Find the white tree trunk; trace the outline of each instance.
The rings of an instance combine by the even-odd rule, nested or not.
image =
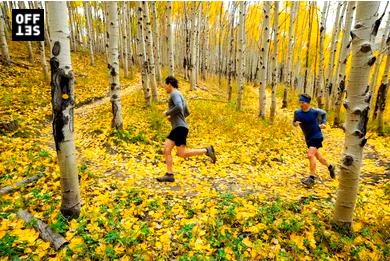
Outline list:
[[[272,66],[273,70],[272,75],[272,84],[271,82],[272,88],[271,102],[270,113],[270,120],[272,124],[274,121],[275,116],[276,112],[276,91],[277,83],[278,63],[278,58],[277,60],[278,52],[278,37],[279,33],[278,29],[279,7],[279,2],[275,0],[274,5],[274,19],[273,23],[274,39],[273,38],[274,45],[272,59]]]
[[[83,2],[85,15],[86,20],[86,24],[87,34],[88,44],[90,56],[90,65],[95,66],[94,51],[92,37],[91,25],[90,16],[90,3],[86,2]]]
[[[377,127],[377,131],[380,136],[384,135],[384,113],[386,105],[388,89],[388,82],[390,63],[390,34],[388,34],[386,42],[387,47],[386,56],[386,63],[385,67],[380,86],[379,87],[377,92],[376,101],[374,112],[374,119],[378,118]]]
[[[209,18],[210,2],[207,2],[206,13],[206,15],[204,19],[204,31],[203,29],[204,35],[204,43],[203,41],[204,46],[203,50],[202,67],[202,77],[204,81],[205,79],[206,81],[209,67],[208,65],[209,47]]]
[[[336,53],[337,47],[336,41],[338,40],[339,28],[338,24],[340,20],[341,7],[343,6],[343,2],[339,2],[337,5],[336,17],[335,20],[338,23],[334,25],[332,33],[332,39],[330,49],[330,56],[327,70],[326,87],[325,85],[326,90],[325,95],[326,100],[325,104],[327,110],[328,109],[330,104],[330,98],[333,79],[334,62]]]
[[[382,34],[381,43],[379,47],[379,51],[380,55],[378,55],[376,62],[375,60],[374,68],[374,72],[371,78],[370,85],[370,90],[371,94],[375,93],[376,88],[377,84],[377,80],[379,71],[384,57],[381,53],[383,50],[385,46],[385,41],[387,38],[387,33],[389,32],[390,26],[390,12],[388,12],[388,16],[385,27]],[[374,99],[371,100],[374,101]],[[371,105],[373,105],[372,102]]]
[[[151,24],[150,20],[148,3],[145,1],[143,1],[143,18],[145,25],[146,23],[145,30],[146,47],[147,55],[148,68],[149,76],[149,81],[152,92],[152,100],[155,102],[159,101],[158,100],[158,94],[156,78],[156,71],[154,59],[153,44],[153,40],[151,28]]]
[[[341,111],[341,105],[343,101],[343,97],[345,92],[346,70],[346,65],[350,50],[349,45],[349,41],[351,28],[353,19],[353,15],[355,8],[355,3],[356,2],[352,1],[347,3],[346,19],[343,31],[341,44],[341,48],[339,56],[339,65],[338,80],[339,78],[337,98],[335,104],[335,114],[334,125],[338,127],[341,123],[340,113]]]
[[[338,190],[334,216],[334,222],[344,228],[351,228],[358,189],[359,178],[362,162],[362,158],[363,148],[367,140],[365,137],[368,119],[370,94],[367,85],[369,78],[370,68],[373,55],[372,47],[376,29],[374,25],[378,15],[378,10],[380,2],[357,2],[355,26],[352,31],[352,54],[351,70],[347,87],[347,98],[344,105],[347,111],[345,129],[345,144],[339,176],[339,186]]]
[[[74,76],[72,71],[70,51],[70,33],[68,25],[68,11],[65,2],[48,2],[48,21],[50,25],[50,32],[53,49],[52,50],[52,57],[50,61],[51,71],[52,104],[53,114],[53,134],[55,142],[61,177],[62,200],[61,209],[62,214],[66,217],[78,217],[80,212],[80,197],[79,182],[77,170],[76,154],[74,136],[74,123],[73,112],[75,103],[74,92]]]
[[[47,65],[45,52],[45,48],[44,41],[40,41],[42,42],[39,42],[39,48],[41,60],[41,64],[44,77],[44,80],[47,82],[49,79],[48,67]]]
[[[190,37],[191,35],[190,44],[190,50],[191,54],[190,65],[190,74],[191,90],[195,90],[197,88],[196,83],[196,70],[195,66],[196,58],[196,47],[197,49],[196,42],[196,19],[197,15],[196,10],[196,1],[192,2],[191,22],[191,32]]]
[[[3,14],[3,12],[0,12],[0,41],[1,47],[2,61],[5,65],[9,65],[11,61],[10,58],[9,54],[7,41],[6,36],[6,31],[5,22]]]
[[[118,60],[119,52],[119,20],[118,16],[119,10],[116,1],[107,2],[108,8],[107,7],[108,31],[107,35],[108,41],[108,66],[110,89],[110,101],[111,99],[113,117],[112,122],[112,128],[121,129],[123,128],[123,122],[121,108],[120,91],[119,68],[119,58]]]
[[[324,42],[326,30],[326,26],[327,14],[329,7],[329,1],[325,1],[325,3],[323,9],[321,13],[320,32],[320,39],[319,56],[320,54],[319,63],[319,76],[318,84],[319,82],[318,89],[318,95],[317,100],[318,106],[319,108],[323,108],[324,88],[325,85],[324,80],[324,59],[325,61],[324,52]]]
[[[128,32],[127,28],[129,25],[129,23],[127,19],[128,15],[127,3],[125,2],[124,1],[122,9],[123,7],[122,22],[121,24],[122,28],[122,35],[123,33],[122,39],[123,45],[122,43],[124,55],[123,59],[124,65],[124,74],[125,78],[129,78],[128,61],[129,61],[128,56]]]
[[[288,88],[292,86],[292,63],[294,59],[293,54],[294,44],[295,38],[293,33],[294,31],[294,22],[296,18],[297,4],[296,2],[290,2],[291,5],[290,10],[290,18],[289,31],[288,35],[289,41],[287,47],[287,66],[286,71],[287,77],[287,81],[285,85],[283,97],[283,101],[282,108],[287,108],[288,104]],[[327,3],[326,1],[325,4]]]
[[[174,76],[175,72],[174,63],[174,49],[173,40],[174,34],[173,34],[172,15],[172,3],[173,2],[169,1],[167,3],[167,11],[166,16],[167,20],[167,24],[168,46],[168,55],[170,70],[170,75],[173,76]]]
[[[161,85],[162,80],[161,65],[161,57],[160,42],[159,44],[160,39],[159,32],[158,19],[157,12],[156,3],[157,2],[153,1],[151,3],[152,7],[153,21],[153,26],[154,30],[153,34],[154,38],[153,44],[154,42],[154,52],[156,64],[156,76],[157,80]]]
[[[238,111],[242,111],[242,105],[244,88],[245,78],[245,59],[244,55],[245,45],[245,11],[246,5],[245,7],[245,2],[240,2],[239,5],[240,5],[239,14],[239,51],[238,49],[239,55],[239,60],[238,58],[239,63],[238,84],[237,108]]]
[[[145,101],[147,106],[151,106],[151,98],[149,85],[148,72],[148,66],[146,54],[146,49],[144,35],[143,14],[142,15],[143,10],[141,2],[137,1],[137,32],[138,52],[139,60],[141,61],[142,69],[141,68],[142,83]]]
[[[232,82],[234,71],[233,64],[234,66],[234,31],[235,13],[236,9],[234,5],[232,8],[230,22],[230,27],[229,54],[229,59],[228,85],[228,102],[230,102],[232,98]]]
[[[266,95],[267,75],[269,44],[269,40],[270,34],[269,30],[270,8],[270,2],[264,0],[262,10],[262,35],[260,61],[260,76],[259,85],[260,83],[259,92],[259,117],[265,119],[266,109],[265,111],[266,105]]]

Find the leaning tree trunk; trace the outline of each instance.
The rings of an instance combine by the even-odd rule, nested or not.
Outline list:
[[[138,52],[139,60],[141,61],[142,67],[141,72],[143,89],[145,101],[147,106],[151,106],[151,98],[149,85],[148,72],[148,62],[146,56],[146,49],[144,35],[144,27],[143,23],[142,6],[141,2],[137,1],[137,34]]]
[[[340,126],[341,122],[340,114],[341,112],[341,105],[343,101],[343,97],[345,92],[346,68],[346,65],[350,49],[349,39],[353,18],[353,13],[355,9],[355,2],[347,2],[348,7],[347,7],[345,24],[342,37],[340,54],[339,57],[339,64],[340,64],[338,76],[339,81],[338,85],[338,89],[337,98],[335,104],[335,111],[334,126]]]
[[[0,12],[0,40],[1,48],[2,60],[3,64],[8,65],[9,65],[11,61],[10,58],[9,54],[7,41],[6,36],[6,31],[5,22],[3,14],[3,12]]]
[[[324,105],[323,103],[324,93],[324,59],[325,61],[324,52],[324,43],[326,28],[327,13],[329,8],[329,1],[325,1],[325,3],[323,9],[321,13],[320,32],[320,39],[319,56],[320,54],[319,61],[319,76],[318,83],[317,99],[318,107],[322,109]]]
[[[174,49],[173,40],[174,34],[173,34],[172,15],[172,3],[173,2],[169,1],[167,3],[167,10],[166,15],[167,21],[167,25],[168,49],[168,57],[170,69],[170,75],[173,76],[174,76]]]
[[[145,1],[143,1],[144,13],[144,21],[146,25],[145,30],[146,30],[145,35],[146,42],[147,58],[148,64],[149,78],[149,82],[151,86],[152,94],[152,100],[155,102],[159,101],[158,100],[158,94],[156,78],[156,71],[154,58],[153,45],[153,41],[151,28],[151,24],[150,20],[148,3]]]
[[[285,84],[284,92],[283,95],[283,99],[282,108],[287,108],[288,104],[288,92],[289,86],[290,88],[292,84],[291,80],[292,76],[292,66],[293,58],[294,38],[295,38],[293,32],[294,27],[294,23],[296,16],[297,3],[295,2],[290,2],[291,5],[290,10],[290,20],[288,38],[289,40],[287,48],[287,81]]]
[[[108,22],[109,22],[107,35],[108,41],[108,68],[109,72],[110,94],[110,101],[111,99],[113,117],[112,120],[112,128],[121,129],[123,128],[123,122],[121,108],[120,91],[119,68],[119,58],[118,60],[119,52],[119,20],[118,16],[119,10],[117,4],[114,0],[113,2],[108,2],[107,14]]]
[[[151,3],[152,7],[153,23],[154,33],[153,31],[154,42],[153,40],[154,47],[154,51],[156,66],[156,76],[157,80],[161,85],[162,80],[161,65],[161,56],[160,45],[159,40],[160,42],[159,30],[157,16],[157,12],[156,3],[157,2],[153,1]]]
[[[277,58],[278,54],[278,37],[279,33],[278,28],[279,4],[279,2],[275,0],[274,5],[274,19],[273,23],[274,39],[273,38],[274,45],[272,59],[272,66],[273,70],[272,75],[272,80],[271,84],[272,88],[271,102],[270,113],[270,122],[273,123],[274,121],[275,116],[276,112],[276,89],[277,85],[276,80],[277,82],[278,60]]]
[[[370,94],[367,85],[369,78],[370,68],[374,60],[372,48],[373,42],[379,23],[375,23],[380,2],[357,2],[355,25],[351,33],[352,37],[352,57],[351,68],[347,90],[347,98],[344,105],[347,111],[345,129],[345,142],[344,149],[339,177],[339,186],[338,190],[334,216],[333,220],[339,226],[348,230],[351,228],[358,189],[358,184],[362,161],[363,148],[367,140],[365,137],[367,128],[369,109]]]
[[[53,119],[52,125],[54,138],[58,161],[60,167],[62,196],[61,213],[66,217],[74,218],[79,216],[80,212],[80,197],[79,182],[77,170],[76,154],[74,136],[74,123],[73,112],[75,103],[74,90],[74,76],[72,72],[70,50],[70,33],[68,25],[68,11],[65,2],[47,2],[49,18],[48,19],[50,26],[50,34],[53,48],[52,51],[52,57],[50,61],[51,71],[51,84]]]
[[[259,90],[259,117],[265,119],[266,97],[267,74],[268,55],[269,47],[269,26],[270,2],[264,0],[262,10],[262,22],[263,20],[262,29],[262,36],[260,60],[260,78],[259,85],[260,83]]]
[[[229,61],[228,84],[228,102],[231,102],[232,96],[232,80],[234,72],[233,66],[234,60],[234,24],[235,10],[235,6],[233,5],[231,16],[230,27],[229,54]]]
[[[378,135],[383,136],[384,134],[384,118],[383,118],[386,105],[387,96],[388,88],[388,79],[390,63],[390,58],[389,60],[390,52],[390,35],[389,33],[386,42],[387,47],[386,56],[386,64],[380,87],[379,88],[377,94],[375,107],[374,112],[374,119],[378,118],[377,119],[378,121],[377,125],[377,129]]]
[[[245,42],[245,2],[243,1],[239,3],[240,7],[239,14],[240,19],[239,22],[239,37],[240,35],[239,42],[239,60],[238,58],[239,63],[238,84],[237,108],[238,112],[242,110],[242,104],[244,87],[245,77],[245,56],[244,58]]]
[[[83,2],[84,6],[84,10],[85,14],[86,22],[87,35],[89,51],[90,55],[90,65],[95,66],[94,51],[92,38],[91,25],[90,17],[89,12],[90,14],[90,10],[89,5],[91,4],[87,2]]]

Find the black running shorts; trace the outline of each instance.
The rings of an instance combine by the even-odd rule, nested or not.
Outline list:
[[[187,128],[179,126],[172,130],[168,136],[168,139],[174,141],[176,146],[186,145],[186,141],[189,130]]]

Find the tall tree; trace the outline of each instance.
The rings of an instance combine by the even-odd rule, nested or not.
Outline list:
[[[153,39],[151,27],[151,23],[150,19],[148,3],[145,1],[143,1],[144,19],[143,19],[145,23],[145,39],[146,45],[147,57],[149,76],[149,82],[151,87],[152,93],[152,97],[153,101],[157,102],[158,100],[158,94],[156,78],[156,72],[154,56],[153,47]]]
[[[123,60],[124,70],[124,74],[125,78],[128,78],[129,76],[129,72],[128,65],[129,67],[128,50],[129,50],[128,45],[128,36],[128,29],[127,27],[131,25],[129,25],[128,16],[128,6],[126,2],[123,2],[123,6],[122,8],[123,12],[121,18],[121,27],[123,52],[124,54]]]
[[[26,44],[27,42],[28,56],[29,62],[32,64],[34,64],[34,59],[33,54],[32,45],[31,41],[27,41]],[[24,1],[20,1],[19,4],[19,8],[22,9],[26,8],[25,3]]]
[[[108,68],[109,72],[110,94],[110,98],[112,106],[112,111],[113,115],[112,122],[112,127],[118,129],[123,129],[123,122],[121,108],[120,91],[119,68],[119,20],[118,16],[119,10],[116,1],[106,3],[108,4],[107,12],[108,10],[107,18],[109,23],[108,28],[107,36],[108,40]]]
[[[228,82],[228,101],[230,102],[232,98],[232,80],[234,73],[234,29],[235,17],[235,13],[236,7],[233,5],[231,12],[230,25],[230,31],[229,50],[229,63]]]
[[[308,69],[309,71],[309,60],[310,50],[311,38],[312,26],[314,22],[313,21],[313,16],[314,18],[312,4],[313,3],[309,2],[309,28],[308,32],[307,41],[305,63],[305,72],[304,79],[303,92],[306,93],[307,91]]]
[[[324,62],[325,58],[324,53],[324,42],[325,38],[326,26],[327,15],[329,7],[329,1],[325,1],[322,12],[321,13],[320,32],[320,36],[319,55],[320,55],[319,60],[319,74],[317,96],[317,100],[318,106],[319,108],[323,108],[324,88],[325,85],[324,80]]]
[[[91,13],[90,7],[90,3],[85,1],[83,2],[85,15],[86,22],[86,26],[88,46],[90,55],[90,65],[95,66],[94,51],[93,43],[92,38],[93,38],[92,34],[91,25],[91,20],[90,11]]]
[[[339,32],[339,25],[340,17],[342,14],[341,7],[343,6],[343,2],[339,2],[337,5],[336,17],[335,21],[338,23],[334,25],[332,33],[332,38],[330,48],[330,56],[327,70],[326,87],[325,97],[326,99],[326,104],[325,102],[326,109],[328,109],[330,104],[332,88],[334,87],[332,86],[333,78],[334,62],[335,58],[337,49],[337,43]]]
[[[74,138],[74,123],[73,112],[75,103],[74,92],[74,76],[72,70],[70,51],[70,33],[68,25],[68,10],[65,2],[47,2],[49,18],[48,19],[50,26],[50,34],[53,48],[50,62],[51,70],[52,105],[53,117],[52,125],[58,161],[60,168],[62,197],[61,212],[64,216],[73,218],[79,216],[81,204],[80,203],[80,195],[79,182],[77,169],[75,143]]]
[[[379,2],[370,1],[372,2],[357,2],[355,25],[351,33],[352,37],[352,54],[351,69],[349,79],[347,86],[347,98],[344,105],[347,111],[346,117],[345,134],[345,142],[341,168],[339,175],[339,184],[333,221],[343,228],[350,229],[352,224],[354,210],[358,189],[359,178],[362,162],[362,158],[363,148],[367,141],[366,136],[369,108],[370,94],[367,85],[369,79],[370,67],[373,63],[373,55],[372,46],[379,24],[375,23],[378,15]]]
[[[239,3],[240,10],[239,8],[239,51],[238,49],[239,55],[239,60],[238,58],[239,63],[238,84],[237,109],[239,111],[243,110],[242,109],[242,104],[244,87],[245,79],[245,59],[244,55],[245,45],[245,12],[246,6],[245,1],[243,1]]]
[[[267,73],[268,56],[269,46],[269,22],[270,6],[270,2],[264,0],[262,8],[262,20],[263,22],[262,27],[262,31],[260,61],[260,76],[259,85],[260,83],[259,92],[259,117],[265,119],[266,97]]]
[[[168,55],[170,71],[170,75],[173,76],[174,76],[175,72],[174,63],[174,49],[173,40],[174,34],[173,34],[172,15],[172,2],[168,0],[167,5],[166,17],[167,21],[167,33],[168,51]]]
[[[277,60],[278,52],[278,39],[279,33],[278,29],[279,9],[279,2],[275,0],[274,5],[274,10],[273,31],[274,33],[273,38],[274,36],[273,43],[273,53],[271,61],[272,61],[272,66],[273,70],[272,75],[272,80],[271,84],[272,88],[271,100],[270,115],[270,119],[271,123],[275,121],[274,120],[276,112],[276,91],[278,67],[278,58]]]
[[[341,116],[340,118],[341,110],[341,105],[343,101],[343,97],[345,92],[346,70],[346,66],[349,53],[350,49],[349,41],[351,28],[353,19],[353,15],[355,8],[355,3],[356,2],[352,1],[347,3],[346,19],[343,31],[341,44],[341,48],[339,56],[339,63],[340,65],[338,75],[339,82],[338,85],[338,89],[337,98],[335,104],[335,112],[334,125],[338,127],[341,123]]]
[[[0,12],[0,40],[1,48],[2,60],[3,64],[8,65],[9,65],[11,61],[10,58],[9,54],[7,41],[6,36],[6,26],[4,18],[3,12]]]
[[[138,1],[137,4],[137,33],[138,53],[139,59],[141,62],[141,67],[142,65],[141,71],[142,83],[144,95],[144,98],[147,106],[151,106],[151,99],[149,83],[148,74],[148,66],[146,54],[146,49],[144,35],[144,29],[143,18],[142,9],[143,11],[142,5],[140,1]]]
[[[197,88],[196,81],[196,70],[195,66],[196,60],[196,50],[197,46],[196,45],[198,44],[196,40],[196,27],[197,29],[196,23],[197,13],[196,9],[197,9],[195,0],[194,2],[193,0],[191,10],[191,20],[190,49],[191,56],[190,63],[190,74],[191,90],[195,90]]]
[[[160,42],[159,44],[160,39],[158,21],[157,10],[155,1],[151,1],[152,8],[153,22],[153,30],[154,28],[153,34],[154,42],[153,40],[154,48],[154,52],[156,64],[156,77],[158,82],[160,83],[162,82],[161,63],[161,57]]]
[[[388,31],[388,34],[386,42],[386,63],[384,71],[382,78],[381,83],[377,92],[374,113],[374,119],[378,119],[377,126],[377,131],[380,136],[384,135],[384,117],[383,117],[386,105],[388,89],[388,84],[390,61],[390,34]]]
[[[296,18],[297,4],[296,2],[290,2],[290,17],[289,30],[288,37],[289,41],[287,47],[287,69],[286,67],[287,75],[287,81],[284,88],[283,101],[282,108],[287,108],[288,104],[288,90],[290,86],[291,88],[292,82],[292,71],[293,53],[295,38],[293,32],[294,26],[294,22]]]

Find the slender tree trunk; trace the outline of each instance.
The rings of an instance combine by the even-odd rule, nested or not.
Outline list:
[[[278,29],[279,7],[279,3],[278,1],[274,1],[274,17],[273,26],[274,36],[273,43],[274,43],[272,59],[271,61],[273,65],[272,66],[273,70],[272,75],[272,80],[271,84],[272,88],[271,100],[270,115],[270,120],[272,124],[274,121],[275,116],[276,112],[276,92],[277,82],[278,62],[278,58],[277,60],[278,52],[278,37],[279,33]]]
[[[71,50],[75,52],[77,51],[76,43],[75,39],[74,24],[73,17],[73,13],[72,2],[68,1],[67,4],[67,6],[69,14],[70,32],[71,36],[70,40],[71,46]]]
[[[173,33],[172,18],[172,3],[173,2],[169,1],[167,3],[167,10],[166,17],[167,15],[167,20],[168,48],[168,54],[170,70],[170,75],[173,76],[174,76],[174,51],[173,39],[174,35]]]
[[[350,34],[353,18],[353,13],[355,9],[355,2],[347,2],[347,7],[345,24],[342,37],[340,54],[339,57],[339,63],[340,65],[338,75],[339,82],[338,85],[338,90],[337,97],[335,105],[335,113],[334,126],[340,126],[341,122],[340,114],[341,110],[341,105],[343,101],[345,91],[346,71],[346,65],[349,54],[350,48],[349,40]]]
[[[71,64],[70,47],[68,21],[68,11],[65,2],[47,2],[49,18],[48,19],[50,26],[50,32],[53,49],[52,50],[52,57],[50,61],[51,69],[52,106],[53,114],[53,131],[61,177],[62,202],[61,207],[61,213],[66,217],[75,218],[79,216],[80,212],[80,197],[79,182],[77,170],[76,154],[74,136],[74,122],[73,113],[75,101],[74,92],[74,77]]]
[[[156,78],[156,71],[154,59],[153,45],[153,41],[151,27],[150,17],[149,12],[149,8],[147,2],[143,1],[144,13],[144,21],[146,25],[145,30],[146,30],[145,35],[146,43],[147,57],[149,76],[149,82],[151,86],[152,94],[152,100],[155,102],[159,101],[158,100],[158,94]]]
[[[235,6],[233,5],[230,21],[231,22],[230,27],[230,38],[229,43],[230,41],[229,50],[229,63],[228,82],[228,102],[231,102],[232,96],[232,80],[234,72],[233,63],[234,65],[234,26],[235,18],[234,20],[235,14]]]
[[[324,59],[325,61],[324,54],[324,43],[326,28],[327,13],[329,8],[329,1],[325,1],[325,3],[323,9],[321,13],[320,32],[320,41],[319,56],[320,54],[319,63],[319,77],[318,84],[319,82],[317,94],[318,93],[317,99],[318,107],[322,109],[324,105],[323,103],[324,93]]]
[[[116,2],[108,2],[108,8],[107,18],[109,22],[109,30],[107,34],[108,42],[108,51],[109,59],[108,63],[110,90],[110,98],[112,106],[112,111],[113,115],[112,122],[112,128],[121,129],[123,128],[123,122],[121,108],[120,91],[119,68],[119,40],[120,42],[119,33],[119,10]]]
[[[239,37],[240,35],[239,44],[239,60],[238,58],[239,63],[238,84],[237,108],[238,111],[242,111],[242,104],[244,87],[245,77],[245,59],[244,55],[245,45],[245,11],[246,6],[244,1],[239,3],[240,7],[239,12],[240,21],[239,19]]]
[[[304,79],[303,92],[306,93],[307,93],[307,82],[309,66],[309,60],[311,39],[311,35],[313,20],[312,4],[313,3],[309,2],[309,27],[307,41],[306,53],[305,62],[305,74]]]
[[[83,2],[85,14],[86,22],[87,36],[89,49],[90,57],[90,65],[95,66],[94,51],[92,37],[91,25],[90,16],[90,3],[86,2]]]
[[[268,56],[269,46],[269,32],[270,6],[270,2],[264,0],[262,10],[262,22],[263,20],[262,29],[262,41],[261,45],[260,64],[260,78],[259,85],[260,83],[259,90],[259,117],[265,119],[266,97],[267,73]]]
[[[45,48],[44,41],[40,41],[42,42],[39,42],[39,48],[41,60],[41,64],[44,77],[44,80],[47,82],[49,79],[48,67],[47,65],[45,52]]]
[[[129,77],[128,62],[128,33],[127,26],[129,26],[129,23],[127,19],[128,10],[127,8],[127,4],[125,1],[123,4],[123,13],[121,18],[122,24],[121,22],[122,34],[122,42],[124,57],[123,56],[124,72],[124,77],[127,78]]]
[[[191,24],[191,30],[190,49],[191,54],[190,67],[190,74],[191,90],[193,90],[197,89],[196,82],[195,77],[196,79],[196,70],[195,66],[196,58],[196,18],[196,1],[192,2]]]
[[[337,21],[337,24],[334,25],[332,33],[332,39],[330,49],[330,56],[327,70],[326,87],[325,98],[326,100],[325,107],[328,111],[330,103],[330,98],[333,86],[332,87],[333,77],[334,61],[337,49],[337,44],[336,44],[338,37],[339,33],[339,29],[338,22],[340,21],[340,15],[341,8],[343,4],[342,2],[339,2],[337,6],[336,17],[335,21]]]
[[[0,12],[0,40],[1,48],[2,60],[3,64],[8,65],[10,65],[11,60],[10,59],[8,48],[8,46],[6,36],[6,29],[5,22],[3,14],[3,12]]]
[[[202,64],[203,62],[202,69],[202,77],[204,81],[205,79],[206,81],[208,72],[209,66],[208,66],[209,46],[209,18],[210,2],[207,2],[206,13],[206,15],[204,21],[204,41],[203,55]]]
[[[380,54],[378,56],[373,67],[374,71],[370,82],[370,94],[374,94],[376,89],[377,83],[378,74],[384,57],[381,53],[383,50],[385,46],[385,41],[387,37],[387,33],[389,32],[390,28],[390,12],[389,10],[388,15],[388,16],[385,27],[382,34],[381,43],[378,50]],[[376,100],[372,99],[371,106],[369,107],[373,107],[373,102]]]
[[[153,32],[154,38],[154,42],[153,40],[154,46],[154,52],[156,64],[156,74],[157,80],[161,85],[162,81],[161,64],[161,56],[160,45],[159,40],[160,42],[159,32],[158,21],[157,12],[156,3],[157,2],[153,1],[151,3],[152,7],[153,21],[154,34]]]
[[[222,70],[222,42],[223,24],[223,16],[222,18],[223,12],[223,2],[220,2],[219,19],[219,24],[218,49],[218,82],[219,86],[221,86]]]
[[[389,75],[390,59],[389,60],[390,52],[390,34],[388,34],[386,42],[387,47],[386,54],[386,63],[380,86],[377,93],[375,107],[374,112],[374,116],[373,118],[378,120],[377,127],[377,129],[378,135],[383,136],[384,134],[384,113],[386,105],[387,96],[388,90],[388,79]]]
[[[288,104],[288,90],[292,83],[292,63],[294,59],[293,60],[294,39],[295,38],[293,32],[294,26],[294,22],[296,18],[296,14],[297,4],[296,2],[290,2],[291,5],[290,10],[290,18],[289,31],[288,36],[289,34],[289,40],[287,48],[288,48],[287,53],[287,70],[286,68],[287,74],[287,82],[285,85],[283,97],[283,101],[282,108],[287,108]]]
[[[380,2],[357,2],[355,26],[352,31],[352,54],[351,70],[347,87],[347,98],[344,105],[347,111],[345,130],[345,142],[341,168],[339,175],[339,186],[338,190],[334,216],[333,220],[339,226],[345,229],[350,229],[352,224],[354,208],[355,207],[358,188],[359,177],[362,163],[363,148],[367,140],[365,137],[367,128],[370,94],[367,85],[369,77],[371,63],[373,57],[372,46],[377,29],[374,25],[378,15],[378,10]]]
[[[138,30],[137,33],[138,51],[139,53],[138,55],[142,65],[141,73],[142,79],[142,83],[145,101],[147,106],[151,106],[151,98],[149,85],[148,72],[148,64],[146,54],[146,49],[144,36],[144,32],[143,17],[142,13],[143,11],[141,2],[137,1],[137,16],[138,20],[137,25]]]

